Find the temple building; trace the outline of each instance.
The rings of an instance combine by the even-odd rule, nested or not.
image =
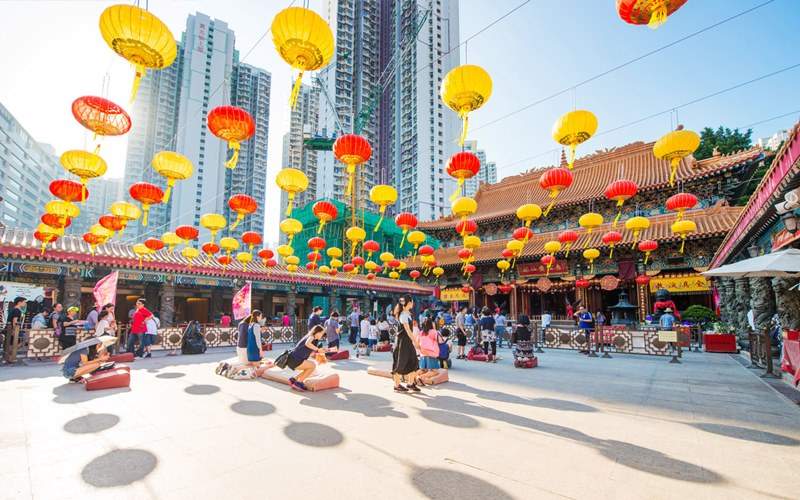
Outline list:
[[[661,289],[667,289],[678,310],[682,311],[694,303],[714,307],[710,282],[699,273],[707,269],[718,247],[742,213],[742,207],[731,206],[741,194],[748,178],[757,166],[768,160],[768,154],[760,146],[727,155],[718,154],[700,161],[688,156],[680,162],[674,187],[669,186],[670,163],[653,157],[653,143],[637,142],[579,158],[574,165],[572,185],[560,193],[550,214],[533,222],[531,229],[534,233],[511,269],[501,274],[496,265],[513,231],[524,224],[515,216],[519,205],[534,203],[544,208],[550,203],[549,193],[540,187],[539,178],[546,169],[537,169],[504,179],[495,185],[483,185],[475,196],[479,208],[471,218],[477,223],[482,246],[474,251],[476,270],[467,281],[461,271],[462,263],[457,254],[463,239],[454,229],[459,220],[452,216],[420,224],[420,229],[440,240],[444,248],[436,252],[437,263],[447,271],[440,281],[442,299],[480,306],[501,307],[513,317],[519,314],[538,315],[547,310],[557,317],[564,317],[569,306],[585,305],[594,313],[602,310],[611,319],[610,307],[618,304],[622,291],[637,308],[640,322],[652,310],[655,293]],[[603,234],[610,230],[617,211],[616,203],[605,198],[604,193],[610,182],[626,178],[638,184],[638,194],[625,202],[620,221],[614,229],[624,235],[609,258],[610,248],[602,242]],[[681,238],[670,231],[677,214],[665,209],[666,199],[681,191],[694,194],[700,202],[683,216],[695,222],[698,230],[686,237],[684,253],[680,252]],[[644,254],[635,247],[632,231],[625,229],[625,221],[632,216],[646,216],[652,224],[637,237],[657,241],[659,247],[644,264]],[[555,255],[557,259],[549,270],[540,262],[546,241],[558,239],[559,233],[568,229],[580,234],[568,255],[565,248]],[[578,226],[578,217],[587,212],[601,213],[605,222],[590,233]],[[582,256],[583,249],[594,247],[601,251],[592,268]],[[636,277],[645,274],[651,278],[648,284],[637,284]],[[588,280],[588,287],[575,288],[576,279]],[[567,166],[563,153],[561,167]],[[468,294],[465,284],[472,285]]]

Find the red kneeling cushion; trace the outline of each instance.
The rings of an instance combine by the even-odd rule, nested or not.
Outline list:
[[[130,383],[130,372],[128,367],[117,367],[112,369],[94,373],[84,378],[84,381],[87,391],[129,387]]]
[[[135,357],[133,352],[126,352],[118,354],[115,355],[111,355],[109,359],[117,363],[134,362]]]
[[[374,350],[377,352],[390,352],[392,349],[392,345],[390,344],[378,344]]]
[[[514,361],[514,366],[518,368],[533,368],[538,366],[538,358],[534,356],[525,360],[518,359]]]
[[[262,343],[262,351],[272,351],[273,348],[272,343]]]
[[[343,350],[335,352],[326,354],[328,360],[345,360],[349,359],[349,350]]]
[[[467,357],[468,360],[480,361],[484,361],[484,362],[489,360],[489,356],[486,354],[476,354],[471,351],[470,352]]]

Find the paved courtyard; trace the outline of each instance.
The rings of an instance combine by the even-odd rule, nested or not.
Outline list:
[[[799,498],[800,483],[800,410],[728,355],[687,353],[682,365],[667,364],[667,359],[617,355],[612,359],[589,359],[574,352],[550,351],[540,356],[541,367],[531,370],[514,369],[507,358],[495,365],[457,360],[449,383],[413,396],[393,393],[389,380],[367,375],[367,365],[388,366],[389,352],[326,366],[340,372],[341,390],[301,394],[267,381],[232,381],[213,374],[215,363],[233,353],[217,351],[198,356],[162,357],[134,362],[131,389],[86,393],[81,386],[65,384],[54,364],[0,369],[0,497],[12,499],[121,498],[213,499],[350,498],[390,499],[433,498],[483,499],[532,498]]]

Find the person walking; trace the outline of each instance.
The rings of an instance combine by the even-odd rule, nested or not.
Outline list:
[[[465,348],[467,344],[467,318],[471,320],[471,316],[468,316],[467,312],[468,310],[466,306],[461,308],[456,316],[455,322],[456,326],[456,336],[458,349],[457,350],[457,359],[465,359]]]
[[[496,328],[495,320],[489,307],[484,306],[481,311],[481,316],[479,323],[481,334],[481,338],[483,345],[483,349],[488,355],[491,346],[491,360],[496,363],[497,359],[497,351]]]
[[[428,317],[422,325],[419,336],[419,347],[421,356],[420,363],[420,376],[429,375],[437,375],[437,371],[440,366],[439,359],[439,344],[443,343],[443,340],[435,326],[434,320]]]
[[[348,318],[349,320],[349,339],[350,344],[356,344],[359,340],[360,316],[359,312],[354,308]]]
[[[66,317],[62,323],[62,329],[61,342],[62,348],[67,348],[75,345],[77,338],[77,331],[80,326],[84,324],[84,321],[79,319],[78,315],[80,310],[77,306],[72,306],[67,309]]]
[[[330,351],[338,351],[340,343],[340,335],[339,312],[334,310],[324,324],[325,333],[327,340],[327,346]]]
[[[494,317],[495,321],[495,331],[499,347],[502,348],[503,342],[505,336],[507,331],[506,326],[507,321],[505,316],[502,310],[498,309]]]
[[[135,311],[131,319],[131,325],[126,348],[127,352],[134,352],[134,348],[135,344],[139,343],[139,350],[134,353],[139,357],[143,356],[144,344],[143,335],[147,333],[146,320],[153,315],[145,306],[145,298],[139,298],[135,303]]]
[[[578,328],[584,331],[586,338],[586,350],[579,351],[582,353],[589,354],[591,350],[591,334],[593,318],[592,314],[585,307],[581,305],[578,310],[574,315],[578,322]]]
[[[395,347],[393,351],[393,361],[392,374],[395,391],[404,393],[409,391],[420,392],[416,384],[418,379],[419,365],[417,354],[418,341],[414,332],[412,314],[414,303],[411,295],[404,295],[399,298],[394,310],[394,315],[400,325],[396,339]],[[402,385],[403,378],[408,387]]]
[[[15,298],[12,305],[6,321],[5,332],[3,344],[4,361],[8,363],[16,363],[16,355],[21,335],[20,331],[24,321],[24,315],[27,302],[26,298],[20,296]]]

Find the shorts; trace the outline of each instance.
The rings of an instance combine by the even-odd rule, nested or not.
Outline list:
[[[62,372],[63,376],[71,381],[74,377],[78,367],[76,366],[72,366],[68,368],[67,368],[66,364],[62,370]]]
[[[368,339],[367,343],[368,347],[372,348],[377,344],[378,340],[376,339]]]
[[[155,344],[157,336],[155,335],[148,334],[144,334],[142,337],[142,347],[146,347]]]
[[[299,361],[290,353],[288,357],[287,363],[287,367],[291,369],[292,370],[296,370],[304,361],[308,361],[316,365],[316,363],[313,359],[309,358],[307,360],[303,360]]]
[[[465,347],[467,344],[467,337],[463,332],[459,331],[456,336],[457,336],[457,345],[461,347]]]
[[[364,337],[360,337],[359,342],[359,343],[367,345],[369,343],[369,339]]]
[[[482,330],[481,333],[482,342],[492,342],[496,341],[496,335],[494,331],[488,330]]]
[[[436,369],[440,368],[440,362],[437,357],[426,356],[422,356],[419,363],[420,369]]]
[[[340,341],[338,338],[334,340],[328,340],[328,348],[334,348],[338,349],[339,347]]]

